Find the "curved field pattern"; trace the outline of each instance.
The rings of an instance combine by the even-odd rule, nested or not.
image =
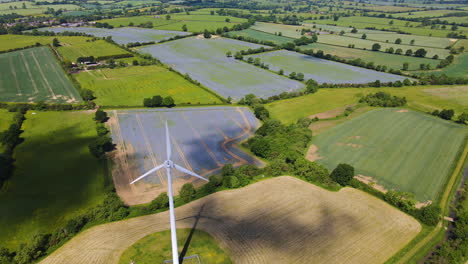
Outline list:
[[[184,74],[188,74],[194,79],[226,98],[230,96],[234,99],[238,100],[244,96],[252,93],[259,97],[263,98],[279,94],[283,92],[289,92],[301,89],[305,86],[301,83],[290,79],[286,77],[275,74],[260,68],[237,60],[226,56],[226,52],[231,51],[234,55],[237,51],[250,49],[260,48],[261,45],[254,44],[226,38],[217,38],[207,39],[195,37],[190,37],[155,45],[146,46],[139,50],[143,53],[148,53],[171,67]]]
[[[186,35],[191,34],[186,32],[178,31],[161,30],[141,28],[131,27],[126,27],[110,29],[103,28],[85,27],[49,27],[47,28],[42,28],[37,30],[44,31],[51,31],[57,33],[61,33],[67,31],[73,32],[84,33],[98,37],[106,37],[111,36],[114,41],[119,44],[125,44],[133,42],[149,42],[153,41],[158,42],[165,39],[180,35]]]
[[[382,201],[356,189],[344,188],[338,192],[331,192],[292,177],[284,176],[260,182],[240,189],[220,192],[208,196],[180,207],[176,209],[177,228],[197,228],[209,233],[219,242],[220,247],[230,253],[231,259],[237,264],[252,263],[258,264],[267,263],[383,263],[412,239],[421,229],[420,224],[414,219]],[[118,263],[121,254],[129,247],[148,234],[169,229],[168,211],[161,213],[98,226],[84,231],[44,260],[40,264],[56,264],[60,263],[77,264],[109,264]]]
[[[165,130],[165,121],[168,120],[173,152],[172,160],[176,163],[193,171],[203,176],[212,174],[220,170],[222,166],[228,163],[238,166],[245,164],[263,165],[260,161],[240,150],[238,144],[252,135],[259,125],[258,121],[248,109],[243,107],[209,107],[205,108],[193,108],[111,111],[110,126],[113,142],[117,144],[117,149],[113,154],[115,165],[112,172],[117,191],[123,201],[130,205],[145,203],[149,202],[162,192],[166,192],[167,184],[165,171],[160,171],[133,185],[128,184],[134,179],[156,166],[163,163],[166,159]],[[174,171],[174,190],[177,194],[182,185],[189,182],[199,185],[204,184],[201,180]]]

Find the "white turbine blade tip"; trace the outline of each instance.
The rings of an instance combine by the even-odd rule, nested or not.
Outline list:
[[[154,172],[164,167],[164,164],[162,164],[150,170],[136,179],[131,182],[130,184],[133,184],[138,181],[144,178]]]
[[[174,164],[174,167],[178,170],[182,172],[198,178],[203,180],[207,181],[209,180],[191,171],[180,166],[181,165]]]

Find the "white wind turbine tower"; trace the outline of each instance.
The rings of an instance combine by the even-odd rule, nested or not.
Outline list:
[[[168,124],[166,120],[166,142],[167,160],[162,164],[150,170],[130,183],[133,184],[138,181],[142,179],[164,167],[166,168],[168,180],[168,193],[170,213],[171,240],[172,244],[172,248],[173,264],[179,264],[178,248],[177,243],[176,229],[174,207],[173,196],[172,183],[171,170],[174,168],[179,171],[201,179],[207,181],[207,179],[197,174],[174,163],[171,159],[171,153],[172,155]]]

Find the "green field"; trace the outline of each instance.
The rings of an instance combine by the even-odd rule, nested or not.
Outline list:
[[[299,47],[303,50],[311,49],[315,52],[322,50],[325,54],[329,54],[337,56],[344,59],[351,60],[360,59],[366,62],[374,62],[375,65],[385,65],[389,68],[394,69],[402,69],[403,65],[405,62],[409,64],[408,67],[409,70],[419,70],[420,64],[429,64],[431,68],[435,68],[441,61],[428,58],[421,58],[410,56],[399,55],[381,52],[376,52],[368,50],[350,48],[325,44],[319,43],[314,43]]]
[[[448,10],[430,10],[428,11],[420,11],[414,12],[402,13],[394,15],[394,17],[414,18],[427,17],[440,17],[444,16],[448,14],[456,13],[460,13],[464,11]],[[441,18],[442,20],[445,18]]]
[[[133,261],[139,264],[162,263],[167,260],[172,258],[170,231],[168,230],[148,235],[138,241],[129,248],[125,250],[120,259],[119,264],[127,264]],[[182,251],[187,241],[189,242],[185,257],[196,255],[196,254],[200,257],[201,263],[220,264],[228,264],[232,263],[227,253],[220,248],[214,238],[204,231],[194,230],[192,235],[191,233],[191,229],[177,229],[177,238],[179,251]],[[183,263],[190,264],[190,263],[197,264],[200,263],[193,259],[183,260]]]
[[[277,45],[279,45],[294,41],[294,39],[289,37],[279,36],[272,34],[252,29],[244,29],[246,30],[228,32],[227,34],[232,37],[243,36],[241,37],[255,39],[261,41],[270,41],[276,44]]]
[[[151,97],[156,95],[167,96],[172,96],[177,104],[207,104],[220,103],[219,99],[213,95],[199,87],[189,82],[177,74],[159,66],[134,66],[130,67],[113,69],[102,69],[82,72],[76,75],[76,78],[83,88],[94,90],[96,98],[95,101],[98,105],[111,106],[142,106],[144,98]]]
[[[70,81],[52,53],[47,47],[38,47],[29,49],[2,54],[0,54],[0,71],[6,74],[0,75],[0,101],[9,102],[33,102],[42,101],[60,103],[75,103],[81,101],[81,97]]]
[[[468,92],[465,86],[410,86],[412,87],[390,88],[344,88],[334,89],[332,88],[320,89],[317,93],[290,99],[278,101],[266,105],[272,117],[286,123],[291,123],[295,122],[300,118],[344,107],[344,106],[358,103],[360,97],[369,93],[373,93],[377,91],[384,91],[399,96],[403,96],[407,98],[409,107],[421,111],[432,111],[436,109],[454,109],[457,115],[463,112],[468,112],[468,105],[460,103],[440,96],[430,92],[433,89],[438,89],[450,87],[452,89],[445,91],[445,97],[462,96],[467,96]]]
[[[279,33],[281,32],[282,36],[288,37],[291,38],[299,38],[302,36],[300,30],[305,27],[301,26],[297,26],[281,24],[267,23],[260,22],[256,22],[251,28],[252,29],[272,34]]]
[[[69,11],[72,10],[76,10],[80,8],[79,6],[70,4],[50,5],[35,5],[34,3],[26,1],[19,1],[17,2],[12,2],[0,3],[0,15],[10,14],[15,13],[19,15],[24,15],[22,16],[41,14],[45,12],[48,8],[52,8],[56,10],[61,9]],[[23,8],[23,3],[24,3],[26,8]]]
[[[444,68],[430,71],[423,71],[419,72],[419,74],[424,75],[429,75],[433,74],[438,75],[444,74],[451,77],[458,77],[467,78],[468,76],[468,53],[464,53],[464,54],[456,56],[454,60],[451,64]]]
[[[62,56],[70,61],[75,62],[78,57],[85,56],[94,56],[94,57],[123,54],[127,54],[128,52],[103,40],[92,41],[93,38],[77,36],[56,36],[61,44],[57,49]],[[52,42],[55,37],[47,36],[14,35],[13,35],[0,35],[0,51],[20,48],[34,45],[37,43],[44,45],[52,44]]]
[[[14,157],[16,161],[14,175],[5,183],[0,196],[0,210],[6,213],[0,214],[0,225],[7,228],[0,228],[0,245],[8,247],[17,247],[20,243],[25,242],[38,232],[50,232],[62,225],[71,217],[83,213],[85,209],[95,205],[103,199],[104,190],[108,180],[103,165],[89,153],[88,145],[96,136],[95,125],[92,112],[28,112],[22,127],[24,142],[16,147]]]
[[[427,52],[426,57],[431,58],[435,55],[439,55],[439,58],[444,58],[450,55],[450,51],[446,49],[440,48],[423,47],[415,45],[400,45],[392,43],[378,42],[372,40],[362,39],[359,37],[353,37],[343,36],[332,34],[328,34],[326,35],[320,35],[318,38],[318,42],[321,43],[340,46],[347,47],[351,44],[355,45],[355,48],[370,50],[372,49],[373,44],[377,43],[381,45],[381,51],[385,51],[386,49],[391,47],[395,50],[399,48],[402,49],[402,54],[405,54],[406,50],[410,49],[414,52],[420,48],[424,48]]]
[[[391,44],[395,42],[398,38],[402,40],[401,44],[410,45],[412,40],[415,40],[412,46],[429,47],[444,49],[449,46],[453,45],[458,39],[453,39],[445,38],[424,36],[412,35],[401,34],[389,33],[379,32],[381,33],[366,33],[367,40],[373,40],[381,42],[387,42]],[[361,38],[362,33],[355,33],[357,34],[349,33],[344,34],[351,37]]]
[[[210,15],[197,15],[175,14],[170,14],[171,18],[167,20],[165,15],[161,15],[157,18],[154,16],[142,16],[126,17],[102,20],[98,22],[106,22],[115,27],[124,26],[128,26],[131,22],[136,26],[140,24],[149,22],[153,23],[153,29],[166,30],[182,31],[182,26],[187,24],[188,32],[202,32],[206,29],[211,30],[215,30],[219,28],[227,27],[230,28],[236,24],[244,22],[247,22],[247,19],[226,16]],[[231,22],[225,22],[225,18],[229,18]]]
[[[466,127],[425,114],[412,111],[404,112],[392,108],[374,110],[363,114],[344,123],[338,125],[316,136],[312,142],[318,149],[318,162],[333,170],[339,163],[347,163],[355,167],[355,173],[371,177],[387,189],[393,189],[414,193],[418,201],[436,200],[445,183],[451,167],[468,132]]]
[[[14,113],[8,112],[8,111],[4,109],[0,109],[0,133],[8,129],[13,119]],[[0,155],[4,150],[2,144],[0,144]]]
[[[62,37],[58,39],[61,41],[61,46],[57,48],[60,54],[65,58],[75,63],[78,57],[94,56],[96,58],[102,56],[108,56],[115,55],[128,54],[130,53],[121,48],[115,45],[109,43],[104,40],[91,41],[91,39],[86,37]]]

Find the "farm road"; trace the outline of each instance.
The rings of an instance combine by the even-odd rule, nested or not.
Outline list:
[[[290,176],[283,176],[261,182],[239,189],[216,193],[183,206],[176,208],[177,228],[192,228],[198,218],[197,228],[208,232],[219,242],[221,247],[230,252],[233,263],[382,263],[406,244],[420,231],[421,227],[416,220],[385,203],[363,192],[349,188],[345,188],[338,192],[330,192]],[[146,235],[168,229],[168,212],[162,213],[96,226],[81,233],[41,262],[41,264],[67,263],[72,264],[116,264],[124,250]]]

